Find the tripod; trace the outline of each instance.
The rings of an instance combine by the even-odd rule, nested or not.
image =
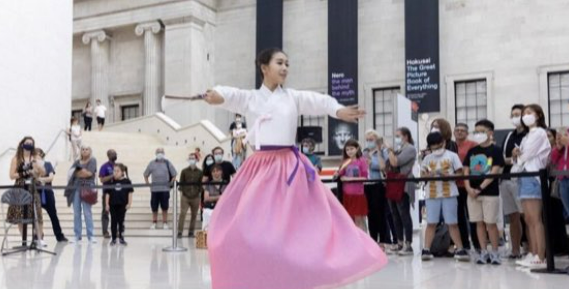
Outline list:
[[[50,251],[46,250],[38,247],[36,241],[35,243],[32,236],[32,241],[28,245],[27,238],[27,234],[28,224],[23,222],[22,227],[22,246],[14,248],[14,250],[9,252],[5,252],[1,255],[5,256],[20,252],[33,251],[55,255],[57,253]],[[31,204],[32,208],[32,235],[35,233],[37,240],[41,240],[41,237],[37,228],[39,228],[39,224],[37,215],[36,198],[37,193],[35,183],[37,179],[33,178],[25,182],[29,182],[28,185],[29,190],[32,196],[32,200]],[[27,220],[28,216],[28,205],[24,205],[23,212],[23,220]]]

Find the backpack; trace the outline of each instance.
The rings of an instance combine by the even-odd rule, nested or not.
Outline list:
[[[441,222],[436,227],[435,235],[432,242],[430,250],[432,254],[436,257],[444,257],[448,255],[448,250],[451,244],[451,240],[449,231],[448,227],[445,223]]]

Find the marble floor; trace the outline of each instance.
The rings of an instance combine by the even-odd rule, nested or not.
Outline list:
[[[0,288],[18,289],[47,288],[113,289],[172,288],[205,289],[211,287],[207,254],[206,250],[197,250],[189,238],[182,239],[181,245],[190,249],[184,253],[165,253],[161,249],[172,244],[169,238],[130,238],[127,247],[116,246],[112,247],[102,240],[97,244],[60,244],[50,243],[48,249],[55,250],[58,254],[53,257],[46,254],[20,253],[0,258]],[[384,270],[359,282],[343,288],[347,289],[406,288],[530,288],[565,289],[569,287],[569,275],[555,275],[537,274],[524,270],[517,269],[513,264],[505,262],[502,266],[478,265],[471,263],[459,263],[449,259],[438,259],[424,264],[418,255],[414,257],[390,257],[390,263]],[[569,266],[569,257],[561,257],[557,259],[558,266]]]

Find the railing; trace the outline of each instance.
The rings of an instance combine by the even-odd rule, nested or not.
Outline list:
[[[546,256],[547,268],[543,270],[532,270],[532,272],[543,273],[567,273],[566,271],[555,269],[555,265],[552,240],[551,203],[551,199],[549,181],[549,177],[565,176],[569,176],[569,171],[555,171],[550,173],[546,168],[537,172],[527,172],[507,174],[494,174],[474,176],[423,177],[419,178],[393,179],[375,179],[347,181],[337,180],[320,180],[324,183],[337,183],[338,187],[338,194],[342,195],[342,184],[347,183],[368,183],[405,182],[414,182],[416,183],[434,181],[480,180],[485,179],[519,178],[528,177],[540,177],[543,208],[543,220],[545,232],[546,252]],[[165,251],[173,251],[184,250],[184,248],[177,247],[177,228],[176,224],[177,216],[177,194],[179,186],[186,186],[210,184],[224,184],[224,182],[219,183],[215,182],[204,183],[202,182],[194,182],[182,183],[177,181],[172,184],[167,183],[159,184],[142,184],[122,185],[122,187],[131,188],[149,187],[163,185],[169,185],[173,188],[175,193],[174,202],[174,207],[173,246],[169,248],[165,248]],[[76,186],[37,186],[36,189],[80,189]],[[90,186],[90,188],[103,189],[111,189],[116,187],[113,185],[102,185],[100,186]],[[16,188],[18,187],[11,185],[9,186],[0,186],[0,190]]]
[[[66,130],[62,129],[61,129],[55,137],[49,146],[45,151],[46,156],[48,155],[55,146],[57,143],[61,135],[64,134],[66,135]],[[13,147],[8,147],[4,152],[0,153],[0,159],[1,159],[6,155],[11,152],[13,152],[17,151],[17,149]],[[57,166],[57,162],[55,162],[54,165]],[[67,138],[63,138],[66,140],[67,140]]]

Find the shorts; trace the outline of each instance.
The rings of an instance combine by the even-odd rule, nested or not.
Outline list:
[[[518,182],[511,180],[503,180],[500,185],[500,197],[502,198],[503,212],[506,216],[515,213],[522,213],[522,208],[520,199],[518,195],[519,185],[518,187]]]
[[[150,202],[152,211],[154,213],[158,212],[158,209],[159,205],[162,210],[163,211],[167,211],[169,207],[169,204],[170,192],[152,192],[151,194],[151,198]]]
[[[500,208],[500,196],[479,196],[475,199],[468,195],[467,204],[470,220],[472,222],[483,222],[487,224],[496,224],[499,222]]]
[[[105,118],[97,117],[97,123],[100,125],[104,125],[105,123]]]
[[[440,221],[441,211],[446,224],[453,225],[458,223],[458,219],[457,215],[458,211],[458,202],[457,197],[451,197],[447,198],[438,198],[426,199],[427,221],[428,224],[438,224]]]
[[[533,177],[527,177],[523,178],[519,178],[518,181],[519,186],[518,195],[520,200],[529,199],[542,199],[541,187],[541,183],[537,178]]]

